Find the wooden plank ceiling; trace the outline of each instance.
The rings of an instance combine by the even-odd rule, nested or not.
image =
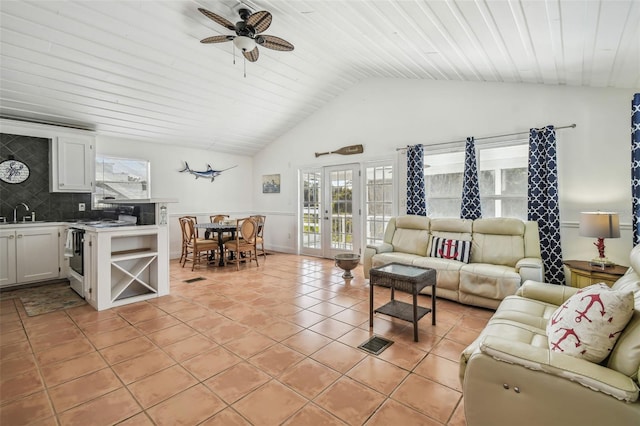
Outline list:
[[[236,0],[111,1],[45,1],[0,1],[0,115],[91,128],[105,135],[141,139],[251,156],[361,80],[369,78],[397,78],[504,82],[639,89],[640,83],[640,1],[579,0],[398,0],[370,1],[340,0],[318,1],[262,0],[244,2],[254,11],[269,10],[274,20],[265,34],[276,35],[295,44],[294,52],[282,52],[261,48],[258,62],[246,63],[236,51],[235,65],[231,43],[200,44],[202,38],[233,33],[197,12],[202,6],[234,22],[238,20]]]

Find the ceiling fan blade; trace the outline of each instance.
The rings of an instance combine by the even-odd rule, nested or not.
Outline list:
[[[259,56],[259,52],[257,46],[252,50],[250,51],[243,51],[243,56],[250,62],[255,62],[257,61]]]
[[[246,23],[249,25],[253,26],[257,33],[263,32],[268,29],[272,21],[272,16],[270,12],[266,11],[259,11],[252,14],[247,18]]]
[[[223,42],[232,41],[235,37],[236,36],[226,35],[220,35],[216,36],[208,37],[202,40],[199,42],[207,44],[212,43],[219,43]]]
[[[261,35],[256,37],[256,41],[259,45],[273,50],[284,51],[290,51],[294,50],[294,46],[287,41],[281,38],[275,36],[267,35]]]
[[[199,11],[204,15],[219,24],[230,30],[235,31],[235,25],[226,19],[210,11],[203,8],[198,8]]]

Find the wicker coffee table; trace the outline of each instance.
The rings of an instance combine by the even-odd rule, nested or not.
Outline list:
[[[379,267],[370,269],[370,328],[373,328],[373,313],[381,313],[413,323],[414,333],[414,341],[418,342],[418,320],[428,313],[432,312],[432,325],[436,325],[436,270],[429,268],[424,268],[396,263],[392,263]],[[374,295],[373,285],[387,286],[391,288],[391,301],[373,311]],[[417,295],[425,286],[432,286],[432,304],[431,309],[417,306]],[[413,304],[403,302],[395,300],[395,289],[413,294]]]

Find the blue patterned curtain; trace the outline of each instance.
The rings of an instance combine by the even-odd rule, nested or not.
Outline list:
[[[636,93],[632,99],[631,120],[631,151],[632,149],[631,174],[632,203],[633,225],[633,246],[640,244],[640,93]]]
[[[407,214],[426,216],[426,200],[425,193],[424,170],[424,154],[423,145],[419,144],[414,146],[408,147],[407,152]]]
[[[467,138],[465,150],[465,165],[460,216],[463,219],[470,219],[474,220],[482,217],[481,205],[479,187],[476,154],[474,137]]]
[[[542,259],[545,270],[545,281],[553,284],[564,285],[565,281],[560,238],[560,223],[558,193],[558,178],[556,154],[556,142],[554,126],[548,126],[542,129],[531,129],[529,141],[528,186],[528,220],[538,221]]]

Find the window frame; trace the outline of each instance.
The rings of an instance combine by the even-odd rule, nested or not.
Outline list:
[[[365,246],[379,244],[383,242],[386,226],[391,218],[397,214],[397,178],[396,167],[393,160],[370,162],[364,164],[364,178],[362,183],[363,187],[364,219],[363,224],[365,228],[364,237]],[[369,200],[370,190],[374,191],[381,186],[382,201],[376,200]],[[382,215],[376,214],[371,215],[369,207],[373,205],[382,205]],[[376,170],[380,170],[382,174],[382,182],[380,183],[375,177]],[[382,231],[379,235],[372,230],[375,226],[382,224]],[[369,171],[373,169],[374,179],[372,184],[369,183]],[[390,181],[387,180],[386,173],[390,173]],[[389,199],[387,200],[386,194],[389,194]],[[384,213],[386,209],[390,214]]]
[[[528,157],[528,139],[524,138],[511,139],[494,142],[480,142],[476,141],[476,156],[478,164],[478,171],[480,174],[484,171],[489,170],[495,170],[494,183],[502,182],[500,174],[509,168],[483,168],[482,151],[493,149],[525,147],[527,152],[525,155],[525,162]],[[425,154],[425,183],[428,178],[429,156],[462,153],[462,172],[464,175],[464,157],[465,143],[443,148],[436,148],[430,149],[428,145],[424,146]],[[507,200],[522,200],[526,202],[528,195],[526,191],[523,195],[511,194],[500,194],[502,193],[487,195],[481,193],[481,202],[491,198],[496,203],[495,208],[495,215],[490,216],[486,216],[483,210],[483,217],[502,217],[502,201]],[[462,199],[462,189],[460,187],[459,196],[449,196],[429,197],[429,191],[426,191],[427,214],[431,217],[460,217],[460,211],[458,210],[456,216],[433,216],[429,208],[431,200],[457,201],[460,206]],[[521,219],[526,220],[527,211],[524,211],[524,216],[517,216]],[[521,159],[523,156],[515,156],[511,158]],[[501,190],[496,185],[496,189],[499,193]],[[452,173],[460,173],[458,170]]]
[[[91,198],[92,206],[92,210],[102,210],[112,207],[107,203],[101,202],[105,197],[104,188],[100,187],[99,183],[104,182],[104,159],[126,162],[124,161],[145,163],[146,167],[146,180],[139,183],[146,183],[146,195],[142,195],[138,198],[146,199],[151,197],[151,162],[146,159],[127,157],[118,156],[106,154],[97,154],[95,161],[95,188]],[[134,199],[123,195],[122,199]],[[103,171],[102,176],[98,175],[100,170]],[[103,165],[102,168],[99,167],[101,160]],[[100,189],[102,189],[102,194],[98,193]],[[117,183],[117,181],[112,182]]]

